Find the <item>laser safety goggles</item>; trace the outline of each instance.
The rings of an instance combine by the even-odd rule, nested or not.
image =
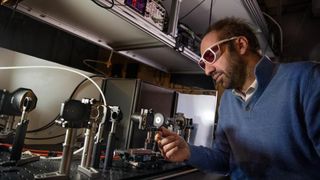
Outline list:
[[[213,64],[214,63],[218,60],[221,55],[220,46],[220,44],[237,39],[239,37],[235,36],[230,38],[221,40],[215,43],[206,49],[202,55],[199,61],[198,62],[199,66],[204,70],[205,70],[205,63]]]

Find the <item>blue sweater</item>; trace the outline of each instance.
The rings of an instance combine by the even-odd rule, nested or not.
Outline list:
[[[250,100],[245,102],[238,97],[234,96],[231,90],[226,90],[222,96],[219,111],[219,119],[217,131],[217,136],[212,149],[190,145],[191,155],[188,163],[202,170],[212,172],[216,172],[230,175],[234,179],[320,179],[320,64],[308,62],[304,62],[284,64],[276,64],[271,62],[267,57],[263,57],[257,65],[255,71],[258,84],[258,88]]]

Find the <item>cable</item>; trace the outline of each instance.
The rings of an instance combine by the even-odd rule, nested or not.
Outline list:
[[[94,62],[94,63],[106,65],[107,69],[109,69],[111,67],[112,63],[111,61],[113,56],[114,51],[112,49],[111,51],[107,62],[103,62],[95,60],[85,59],[83,61],[84,64],[95,71],[100,73],[106,76],[106,74],[98,69],[94,67],[87,63],[88,62]]]
[[[103,121],[99,124],[98,131],[97,135],[96,136],[100,138],[102,135],[103,128],[107,114],[107,105],[106,100],[104,94],[101,89],[97,84],[97,83],[92,80],[91,78],[84,74],[75,70],[67,68],[54,66],[8,66],[4,67],[0,67],[0,70],[4,70],[21,69],[55,69],[67,71],[72,72],[79,75],[84,77],[90,81],[96,87],[100,94],[103,101],[103,106],[102,104],[103,110],[103,118],[102,116]]]
[[[106,9],[112,9],[114,5],[115,5],[114,0],[111,0],[111,5],[109,6],[107,6],[103,3],[98,0],[90,0],[100,7]],[[104,0],[106,1],[108,0]]]
[[[37,138],[31,137],[33,138],[29,137],[25,137],[25,139],[34,140],[45,140],[58,138],[63,136],[67,133],[65,133],[58,135],[49,137],[45,137]],[[80,136],[84,133],[83,132],[79,132],[81,133],[77,135],[77,138],[82,137]]]
[[[107,69],[109,69],[111,67],[112,63],[113,62],[111,62],[114,51],[112,49],[111,51],[107,62],[103,62],[95,60],[85,59],[83,61],[84,64],[95,71],[100,73],[104,75],[106,75],[105,73],[96,68],[92,66],[88,63],[86,62],[94,62],[94,63],[106,65]]]
[[[277,24],[275,25],[279,28],[280,36],[280,51],[282,54],[283,50],[283,32],[281,27],[279,23],[272,18],[271,16],[264,12],[262,12],[263,14],[264,15],[270,19],[274,24]]]
[[[54,66],[8,66],[4,67],[0,67],[0,70],[4,70],[21,69],[55,69],[67,71],[77,74],[86,78],[96,87],[100,94],[103,101],[103,106],[102,104],[103,110],[103,118],[102,116],[103,121],[99,124],[98,131],[96,136],[100,139],[102,135],[103,129],[103,128],[107,114],[107,105],[106,100],[104,94],[101,89],[97,84],[97,83],[92,80],[91,78],[84,74],[75,70],[67,68]]]
[[[34,140],[45,140],[57,138],[64,136],[65,136],[65,133],[62,134],[54,136],[41,138],[37,138],[25,137],[25,139]]]
[[[81,81],[74,89],[69,98],[70,99],[72,99],[79,87],[89,79],[85,79]],[[93,75],[88,77],[93,78],[97,78],[97,77],[105,79],[105,77],[101,75]]]
[[[187,13],[183,16],[180,18],[179,17],[179,21],[180,21],[189,15],[203,3],[207,0],[203,0],[193,8]]]
[[[54,160],[58,160],[62,159],[62,154],[61,156],[55,157],[45,157],[41,156],[40,158],[45,159]],[[85,147],[82,147],[78,149],[73,152],[73,155],[76,155],[82,152],[84,148]]]
[[[55,69],[67,71],[72,72],[79,75],[84,77],[90,81],[97,89],[99,92],[101,96],[103,101],[103,105],[106,107],[107,105],[106,100],[104,94],[98,84],[94,81],[88,76],[78,71],[71,69],[62,67],[54,66],[6,66],[4,67],[0,67],[0,70],[4,70],[21,69]]]
[[[27,133],[32,133],[42,131],[47,129],[51,127],[55,124],[55,120],[60,116],[58,114],[54,119],[47,124],[42,127],[32,130],[27,131]],[[80,86],[88,80],[89,79],[85,79],[83,80],[75,87],[73,91],[69,97],[69,99],[72,99],[74,95]],[[100,77],[104,78],[104,76],[98,75],[93,75],[88,77],[93,78]]]
[[[24,153],[29,151],[30,152],[33,154],[39,155],[44,157],[49,155],[50,154],[55,154],[59,156],[60,158],[63,152],[59,151],[42,150],[41,150],[29,148],[23,148]],[[11,150],[12,146],[11,144],[4,144],[0,143],[0,148],[2,148],[9,151],[10,148]]]
[[[39,138],[35,138],[25,137],[25,139],[27,139],[37,141],[41,141],[46,140],[53,139],[65,136],[65,132],[64,134],[62,134],[55,136],[49,137]],[[79,148],[78,150],[74,151],[74,154],[76,154],[82,151],[83,149],[83,147]],[[77,139],[82,136],[82,133],[81,133],[77,135],[76,138]],[[63,142],[56,143],[54,144],[59,145],[65,142],[63,141]],[[32,145],[36,145],[38,144],[34,144]],[[42,144],[41,144],[39,145],[44,145]]]
[[[84,61],[83,59],[83,63],[87,66],[95,71],[100,73],[104,75],[106,75],[106,74],[93,66],[86,62],[93,62],[98,64],[102,64],[107,66],[107,68],[109,68],[107,63],[98,61],[96,60],[85,59]]]
[[[60,116],[58,115],[57,114],[56,118],[55,118],[47,124],[42,127],[32,130],[27,131],[27,133],[32,133],[39,132],[45,130],[49,128],[55,124],[55,120]]]

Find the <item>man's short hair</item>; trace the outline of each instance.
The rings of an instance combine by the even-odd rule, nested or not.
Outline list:
[[[219,40],[230,38],[234,36],[243,36],[247,38],[249,44],[249,48],[252,52],[256,53],[260,50],[260,46],[257,38],[253,30],[248,24],[245,20],[233,17],[229,17],[218,21],[208,28],[207,32],[204,34],[206,35],[213,31],[216,31],[218,35]]]

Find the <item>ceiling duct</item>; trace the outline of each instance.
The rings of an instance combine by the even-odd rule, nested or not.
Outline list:
[[[256,1],[257,0],[242,0],[242,2],[244,6],[247,10],[249,13],[251,17],[258,27],[259,27],[266,38],[267,39],[268,39],[269,33],[267,24],[265,20],[258,4]]]
[[[260,10],[260,7],[256,0],[242,0],[242,3],[249,13],[251,17],[256,24],[261,30],[262,34],[267,41],[268,42],[266,42],[275,54],[280,55],[281,55],[283,47],[282,36],[282,30],[279,24],[270,16],[266,14]],[[264,18],[266,16],[279,28],[279,32],[270,32],[269,25]]]
[[[260,29],[262,33],[262,34],[267,41],[268,45],[270,43],[269,41],[270,39],[268,26],[265,20],[258,4],[256,0],[242,0],[242,3],[245,8],[246,8],[250,15],[252,19]]]

